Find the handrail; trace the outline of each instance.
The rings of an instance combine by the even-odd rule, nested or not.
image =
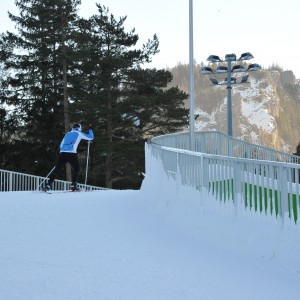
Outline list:
[[[238,139],[217,131],[194,132],[194,146],[195,152],[236,157],[245,158],[265,160],[286,162],[291,163],[300,163],[300,157],[295,155],[252,143]],[[155,137],[151,139],[151,142],[157,143],[161,145],[168,146],[176,148],[189,150],[189,132],[179,132],[177,133],[169,134]]]
[[[233,203],[236,207],[242,204],[247,209],[281,218],[283,223],[287,217],[295,223],[299,223],[300,205],[300,161],[298,156],[242,141],[218,132],[195,132],[195,151],[189,151],[189,134],[185,132],[155,137],[148,142],[146,148],[146,175],[154,180],[162,177],[155,174],[157,170],[151,166],[159,163],[168,180],[174,180],[182,185],[189,186],[201,192],[206,192],[218,199]]]
[[[5,170],[0,169],[0,192],[24,191],[33,191],[38,190],[45,178],[40,176],[31,175],[23,173]],[[55,180],[53,184],[53,190],[69,190],[70,188],[71,182],[67,181],[59,180]],[[88,191],[97,190],[102,190],[106,188],[79,183],[78,186],[80,188]]]

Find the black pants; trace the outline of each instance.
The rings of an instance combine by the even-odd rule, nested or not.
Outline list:
[[[72,182],[77,182],[78,180],[79,172],[80,168],[78,158],[76,153],[61,152],[59,156],[58,160],[54,169],[49,176],[49,184],[52,184],[59,173],[61,169],[66,163],[70,163],[71,167],[73,168],[72,177]]]

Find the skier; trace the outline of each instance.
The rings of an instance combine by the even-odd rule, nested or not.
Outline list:
[[[64,137],[60,145],[60,154],[57,162],[55,167],[49,176],[49,180],[47,184],[43,187],[42,191],[48,191],[52,189],[52,185],[61,168],[67,163],[70,163],[73,169],[71,188],[72,191],[79,191],[79,188],[77,186],[77,182],[79,174],[79,170],[80,168],[78,159],[77,154],[77,148],[81,140],[82,139],[89,140],[93,140],[94,136],[93,132],[90,124],[89,133],[87,134],[81,132],[82,128],[80,124],[77,123],[73,125],[72,130],[67,133]]]

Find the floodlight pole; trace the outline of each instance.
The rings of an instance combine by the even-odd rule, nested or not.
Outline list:
[[[232,62],[247,60],[254,58],[250,52],[246,52],[241,54],[241,58],[237,59],[235,54],[229,54],[225,55],[225,60],[220,59],[220,57],[216,55],[210,55],[207,60],[211,63],[222,63],[226,62],[228,67],[218,67],[216,71],[211,68],[207,67],[202,67],[200,70],[200,74],[204,75],[213,74],[218,74],[227,73],[227,79],[224,79],[224,82],[219,83],[215,77],[210,79],[213,85],[226,85],[227,93],[227,133],[229,136],[233,136],[232,113],[232,84],[249,83],[247,80],[249,75],[243,77],[240,82],[236,82],[236,78],[231,77],[232,72],[245,72],[256,71],[261,69],[260,65],[256,64],[250,64],[247,70],[241,65],[237,65],[231,68]]]
[[[189,0],[189,83],[190,81],[189,88],[190,103],[189,118],[189,148],[192,152],[193,151],[195,147],[194,138],[194,64],[193,43],[193,1]]]
[[[231,61],[229,58],[227,61],[227,83],[226,87],[227,91],[227,114],[228,126],[227,133],[229,136],[233,136],[232,121],[232,96],[231,77]]]

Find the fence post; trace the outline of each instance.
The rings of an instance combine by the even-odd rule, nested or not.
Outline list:
[[[35,183],[34,190],[38,190],[39,184],[39,177],[36,177],[35,179]]]
[[[210,187],[209,186],[210,173],[209,166],[209,158],[203,157],[202,155],[202,167],[203,165],[202,172],[202,183],[203,187],[207,188],[208,192],[209,192]]]
[[[178,158],[179,154],[177,151],[176,156],[176,170],[175,174],[176,178],[175,177],[176,183],[176,193],[177,195],[180,189],[181,181],[180,171],[179,164],[179,160]]]
[[[285,214],[289,209],[288,208],[288,200],[287,181],[287,169],[283,167],[279,169],[281,170],[280,182],[280,205],[281,209],[282,225],[284,224]]]
[[[242,188],[241,171],[241,162],[238,161],[234,163],[234,181],[233,185],[234,189],[234,204],[236,208],[236,212],[237,212],[238,204],[238,198],[241,198],[238,196],[241,196],[242,192]]]
[[[9,191],[12,191],[13,181],[13,176],[11,171],[9,174]]]
[[[228,156],[231,157],[233,156],[232,141],[232,139],[228,138]]]

